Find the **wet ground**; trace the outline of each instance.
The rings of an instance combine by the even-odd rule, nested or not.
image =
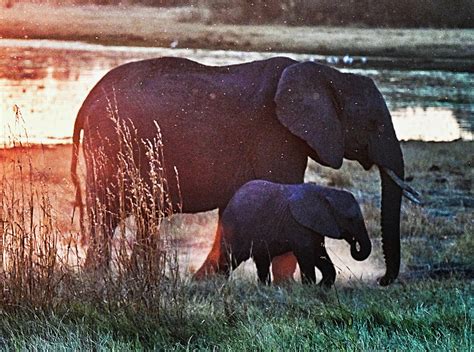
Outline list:
[[[190,49],[145,48],[140,47],[110,47],[72,42],[29,40],[12,40],[0,39],[0,89],[2,96],[2,103],[0,107],[0,143],[8,142],[9,129],[26,129],[31,143],[48,143],[69,142],[76,113],[88,92],[101,77],[113,67],[131,61],[161,56],[177,56],[190,58],[202,63],[212,65],[226,65],[267,58],[279,53],[268,53]],[[360,58],[355,58],[357,65],[343,65],[340,57],[338,64],[342,70],[366,75],[373,78],[386,98],[393,117],[398,137],[404,140],[445,141],[459,139],[472,140],[474,128],[474,73],[459,72],[379,68],[379,64],[371,66],[371,57],[363,64]],[[336,58],[311,55],[280,53],[296,59],[334,62]],[[16,104],[20,109],[24,123],[15,126],[15,120],[18,115],[12,110]]]

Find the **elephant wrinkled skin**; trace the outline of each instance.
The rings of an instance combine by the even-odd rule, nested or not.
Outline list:
[[[80,131],[84,130],[84,147],[87,170],[87,200],[101,198],[107,189],[115,189],[111,175],[116,169],[118,145],[115,124],[110,118],[110,108],[114,109],[123,122],[132,121],[137,137],[146,140],[156,136],[156,122],[161,130],[164,147],[164,156],[171,198],[176,205],[182,196],[182,212],[199,212],[218,208],[220,216],[236,190],[250,180],[261,179],[287,184],[302,183],[308,156],[320,164],[339,169],[344,158],[358,161],[366,170],[375,164],[379,167],[382,183],[381,219],[383,246],[387,270],[379,282],[385,286],[397,278],[400,262],[400,209],[402,190],[387,175],[384,168],[389,169],[403,181],[404,169],[402,154],[385,101],[373,82],[367,77],[338,71],[327,66],[311,62],[298,62],[289,58],[281,57],[235,65],[217,67],[207,66],[185,59],[167,57],[129,63],[115,68],[105,75],[90,92],[79,111],[74,127],[72,173],[75,178]],[[213,247],[201,269],[194,275],[199,278],[216,271],[219,254],[219,239],[217,235]],[[117,224],[118,201],[113,199],[107,203],[105,224],[110,235]],[[100,176],[101,180],[92,184],[92,166],[99,150],[107,164]],[[180,191],[177,186],[173,166],[178,170]]]

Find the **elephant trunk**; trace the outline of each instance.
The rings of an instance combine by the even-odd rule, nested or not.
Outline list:
[[[380,94],[380,98],[383,103],[383,119],[384,123],[380,125],[376,133],[372,134],[369,138],[368,149],[368,160],[379,167],[381,182],[381,220],[382,246],[386,267],[386,272],[379,280],[380,285],[385,286],[390,284],[398,277],[400,265],[400,219],[401,201],[403,190],[394,180],[398,180],[398,183],[403,183],[404,177],[404,166],[403,155],[400,144],[394,129],[390,113],[383,100],[383,98]]]
[[[402,190],[387,174],[382,168],[380,168],[382,200],[381,213],[382,245],[386,266],[386,272],[384,276],[380,278],[379,283],[383,286],[389,285],[396,279],[399,273],[400,263],[400,212],[401,206]],[[392,170],[403,180],[404,177],[403,166],[397,170]]]
[[[350,242],[351,254],[351,255],[354,259],[358,261],[362,261],[366,259],[370,254],[372,248],[371,243],[366,231],[365,230],[365,234],[355,239]]]
[[[376,135],[369,143],[369,158],[379,167],[381,182],[381,218],[382,246],[386,267],[386,272],[384,276],[379,279],[380,285],[385,286],[393,282],[397,277],[399,273],[400,263],[400,219],[401,201],[403,190],[394,180],[398,178],[399,183],[404,181],[404,164],[402,151],[391,122],[390,114],[386,108],[387,117],[385,127],[382,133]]]

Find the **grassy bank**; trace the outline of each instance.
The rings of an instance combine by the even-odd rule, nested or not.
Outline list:
[[[196,8],[166,8],[106,6],[61,6],[20,3],[10,8],[3,8],[0,12],[0,38],[17,38],[79,40],[93,43],[147,46],[173,46],[187,48],[231,49],[242,50],[311,53],[315,54],[380,56],[404,58],[423,58],[427,60],[444,59],[456,59],[471,60],[474,56],[474,30],[422,29],[391,29],[340,27],[293,27],[274,25],[233,25],[217,24],[209,20],[205,12]]]
[[[472,289],[466,282],[451,279],[444,281],[426,281],[404,285],[396,285],[385,289],[366,287],[346,287],[326,292],[314,287],[293,286],[282,289],[258,287],[249,283],[227,283],[216,281],[199,285],[185,282],[177,297],[165,297],[170,303],[160,310],[137,302],[108,302],[101,305],[89,303],[79,298],[69,304],[60,304],[53,309],[45,311],[14,307],[4,307],[0,314],[0,345],[4,348],[46,350],[191,350],[260,351],[293,350],[331,351],[404,350],[470,351],[473,343],[472,327]]]
[[[16,236],[3,253],[21,259],[3,273],[0,282],[0,349],[68,349],[143,349],[190,350],[194,349],[249,350],[370,350],[391,349],[424,350],[471,350],[473,341],[473,277],[474,227],[472,211],[474,200],[472,189],[474,142],[455,141],[448,143],[403,142],[408,182],[422,194],[426,206],[418,208],[405,202],[402,211],[402,273],[396,283],[387,288],[377,286],[375,279],[384,267],[379,238],[379,182],[376,170],[367,172],[355,163],[346,162],[341,170],[331,170],[310,162],[306,176],[307,180],[352,190],[361,204],[374,247],[372,255],[356,269],[344,256],[344,251],[329,245],[328,252],[332,259],[342,258],[337,266],[338,278],[335,288],[327,291],[294,283],[286,287],[261,287],[255,284],[254,268],[235,273],[229,282],[219,278],[198,284],[190,281],[190,269],[177,267],[185,264],[179,255],[159,281],[144,280],[144,276],[108,275],[99,277],[80,268],[83,254],[79,241],[77,217],[71,226],[71,214],[74,189],[69,178],[70,145],[0,150],[1,192],[1,211],[11,210]],[[215,213],[177,217],[167,230],[175,238],[178,252],[184,248],[203,259],[209,249],[215,229]],[[4,191],[13,181],[22,191],[15,195]],[[64,261],[64,248],[73,248],[74,260]],[[1,218],[7,221],[1,224],[11,224],[11,218]],[[21,243],[13,248],[11,243]]]

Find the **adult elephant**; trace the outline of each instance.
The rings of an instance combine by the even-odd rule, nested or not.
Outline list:
[[[320,164],[337,169],[341,166],[344,158],[356,160],[367,170],[375,164],[379,167],[382,186],[381,224],[386,273],[380,280],[381,285],[388,285],[398,276],[400,261],[400,210],[404,173],[403,156],[384,99],[372,80],[363,76],[340,72],[327,66],[311,62],[298,62],[289,58],[282,57],[236,65],[218,67],[206,66],[186,59],[166,57],[129,63],[115,68],[105,75],[90,92],[79,111],[74,127],[72,169],[73,179],[78,186],[76,171],[80,133],[84,129],[84,148],[87,170],[87,199],[101,199],[106,189],[114,189],[112,173],[116,172],[118,141],[116,123],[110,117],[113,109],[122,121],[132,121],[138,138],[147,140],[156,136],[156,123],[160,126],[164,148],[164,158],[171,197],[176,204],[181,196],[183,212],[194,213],[218,208],[220,217],[228,202],[239,187],[251,179],[262,179],[280,183],[302,183],[308,156]],[[199,278],[217,270],[220,238],[216,238],[212,249],[203,265],[195,275]],[[115,200],[106,203],[107,230],[111,235],[117,223],[118,204]],[[107,164],[98,176],[101,182],[92,181],[93,166],[98,156]],[[173,165],[179,173],[179,189],[176,184]]]

